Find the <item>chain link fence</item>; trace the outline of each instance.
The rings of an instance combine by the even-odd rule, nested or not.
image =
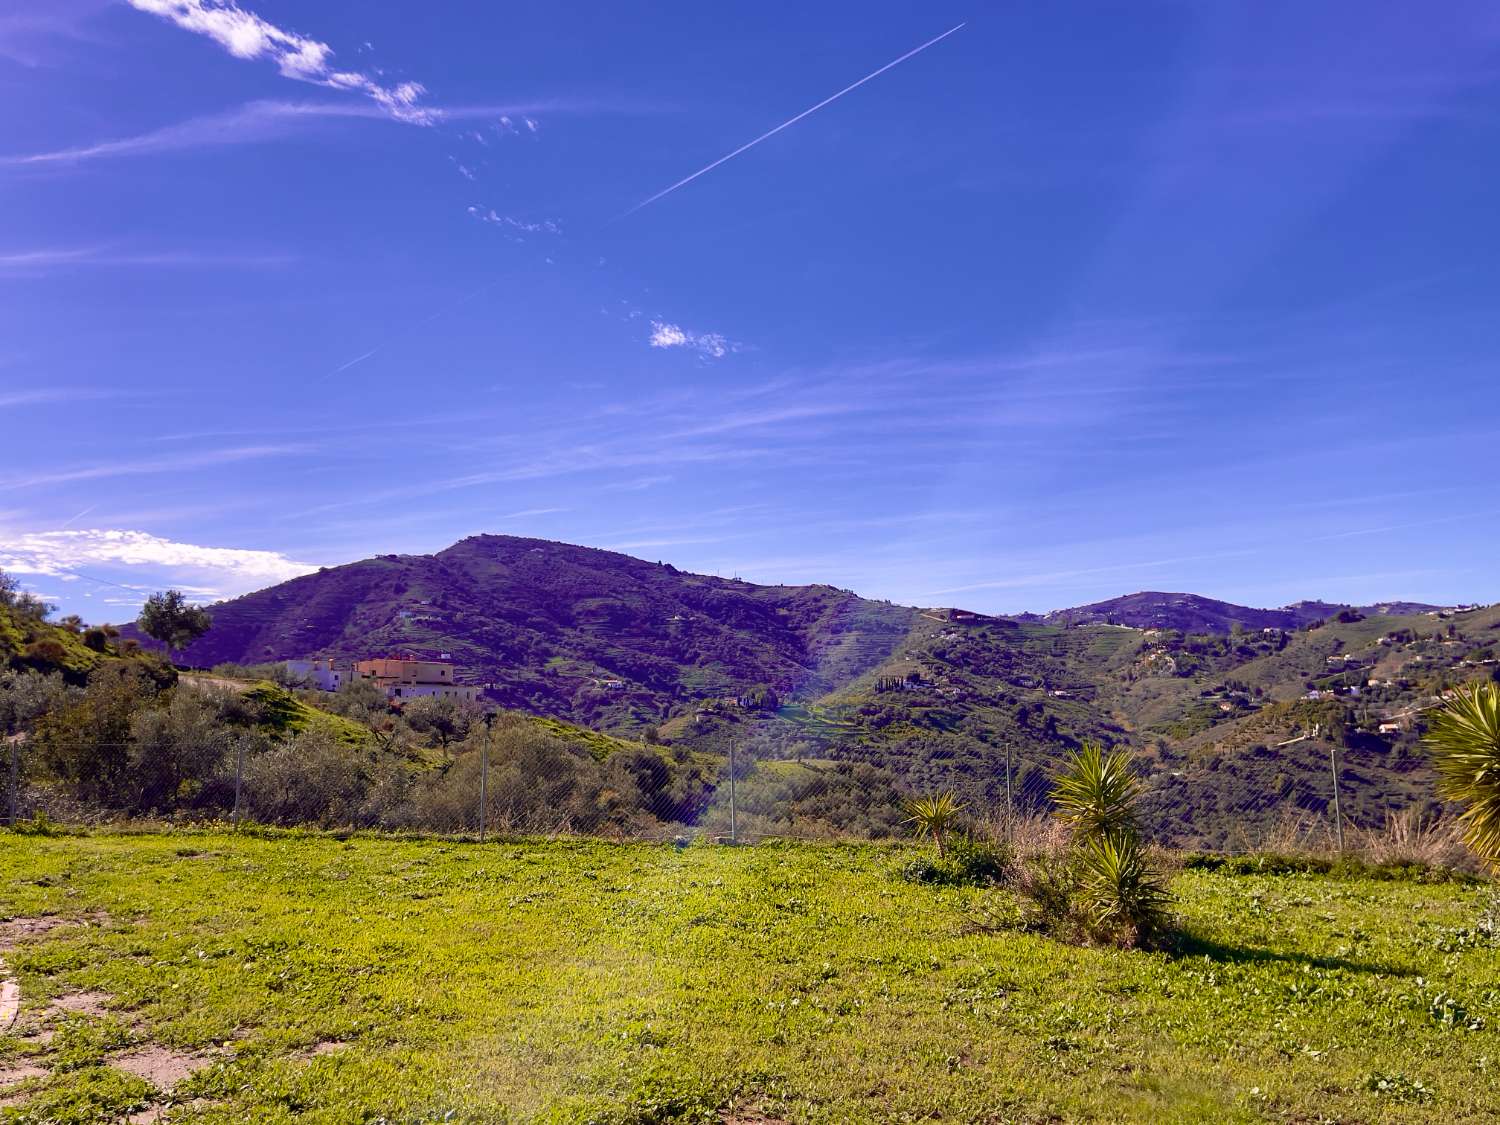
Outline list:
[[[144,777],[170,800],[115,799],[59,776],[55,760],[63,746],[40,747],[17,736],[6,741],[4,811],[11,824],[42,814],[61,822],[93,822],[126,816],[494,836],[580,833],[623,839],[887,839],[908,836],[906,800],[940,790],[954,791],[976,829],[1001,832],[1010,823],[1049,817],[1051,785],[1067,753],[993,747],[979,760],[921,762],[908,770],[852,755],[765,757],[733,748],[721,757],[670,745],[623,744],[607,753],[569,742],[519,716],[508,716],[447,747],[407,756],[373,746],[352,746],[317,730],[276,741],[245,732],[205,731],[171,747],[170,763],[152,759],[139,742],[91,743],[88,750],[135,772],[135,793]],[[1233,755],[1175,756],[1161,746],[1136,754],[1145,834],[1168,849],[1240,853],[1262,850],[1332,850],[1426,830],[1443,817],[1431,768],[1414,746],[1338,746],[1309,734],[1279,747],[1256,747]]]

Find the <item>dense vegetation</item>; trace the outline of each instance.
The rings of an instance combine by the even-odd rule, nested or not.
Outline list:
[[[0,837],[0,918],[60,921],[0,926],[24,999],[18,1028],[0,1038],[0,1070],[33,1075],[7,1091],[0,1119],[14,1124],[108,1121],[164,1098],[180,1122],[695,1122],[1084,1121],[1209,1123],[1274,1121],[1489,1122],[1500,1099],[1500,930],[1482,885],[1184,871],[1170,881],[1183,947],[1154,953],[1075,946],[1003,924],[1020,906],[1006,889],[909,883],[898,875],[914,850],[863,845],[767,845],[745,848],[620,845],[579,840],[478,845],[298,834],[183,832],[140,836]],[[136,1075],[162,1061],[178,1065],[156,1084]]]

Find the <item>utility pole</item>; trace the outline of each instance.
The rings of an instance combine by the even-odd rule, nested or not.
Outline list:
[[[479,838],[481,843],[485,842],[487,825],[487,783],[488,779],[491,735],[495,714],[492,710],[484,715],[485,727],[485,735],[482,745],[482,756],[480,797]]]
[[[1330,745],[1330,761],[1333,785],[1333,803],[1338,849],[1341,856],[1344,852],[1345,847],[1343,822],[1341,812],[1337,755],[1337,747]]]
[[[244,755],[244,737],[239,737],[236,743],[236,761],[234,799],[232,821],[235,828],[239,827],[241,816],[241,802]]]
[[[737,843],[736,777],[736,755],[734,743],[731,741],[730,752],[730,800],[731,828],[730,839],[732,845]]]

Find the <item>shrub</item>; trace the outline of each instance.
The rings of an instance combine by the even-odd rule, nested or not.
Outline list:
[[[369,781],[363,756],[321,729],[313,728],[246,761],[242,797],[251,817],[259,822],[280,825],[315,824],[325,827],[355,825],[368,791]]]
[[[1010,876],[1014,858],[1009,848],[960,835],[953,841],[946,856],[941,858],[924,855],[909,860],[900,868],[900,876],[908,882],[946,886],[986,886],[1004,883]]]
[[[911,824],[918,837],[932,838],[940,861],[945,856],[945,837],[958,827],[962,806],[951,791],[943,791],[930,796],[913,799],[905,803],[904,808],[908,815],[907,823]]]
[[[1086,742],[1067,762],[1055,781],[1051,796],[1059,817],[1078,840],[1100,835],[1135,833],[1138,821],[1136,806],[1140,790],[1139,782],[1130,769],[1130,755],[1122,751],[1105,752],[1097,742]]]
[[[1441,797],[1465,805],[1458,818],[1465,842],[1477,857],[1494,869],[1500,870],[1500,686],[1490,683],[1458,689],[1433,718],[1424,740],[1433,757]]]
[[[82,638],[83,644],[92,651],[102,653],[107,650],[109,637],[104,629],[96,627],[91,627],[83,631]]]
[[[1057,817],[1068,827],[1072,841],[1064,858],[1034,857],[1014,884],[1017,892],[1033,903],[1032,924],[1055,934],[1128,948],[1168,937],[1170,896],[1163,876],[1150,864],[1138,831],[1140,786],[1130,767],[1130,755],[1121,751],[1106,752],[1096,743],[1087,743],[1067,761],[1055,780],[1052,795]]]
[[[1166,932],[1170,899],[1164,880],[1149,862],[1139,838],[1133,833],[1094,836],[1083,843],[1075,858],[1078,886],[1076,898],[1092,937],[1128,948]]]

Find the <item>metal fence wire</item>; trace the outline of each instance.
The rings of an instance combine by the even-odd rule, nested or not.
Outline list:
[[[280,742],[244,736],[223,738],[213,746],[176,747],[181,757],[204,766],[156,787],[156,803],[142,802],[140,778],[109,793],[70,783],[44,761],[40,748],[17,736],[7,740],[5,815],[12,825],[41,814],[66,823],[128,816],[498,836],[573,833],[640,839],[708,838],[747,841],[776,837],[815,839],[881,839],[908,836],[906,800],[942,789],[954,792],[974,826],[1050,815],[1052,786],[1066,754],[991,748],[979,760],[927,760],[905,769],[855,754],[826,756],[767,755],[731,746],[725,756],[641,742],[601,754],[515,718],[476,727],[465,739],[440,750],[405,755],[304,733]],[[1383,831],[1395,820],[1429,824],[1441,811],[1431,769],[1421,755],[1380,746],[1339,746],[1307,736],[1287,746],[1196,758],[1175,756],[1161,747],[1135,754],[1142,826],[1150,840],[1168,848],[1239,853],[1269,848],[1342,847],[1347,835]],[[124,772],[157,769],[133,742],[109,745]]]

